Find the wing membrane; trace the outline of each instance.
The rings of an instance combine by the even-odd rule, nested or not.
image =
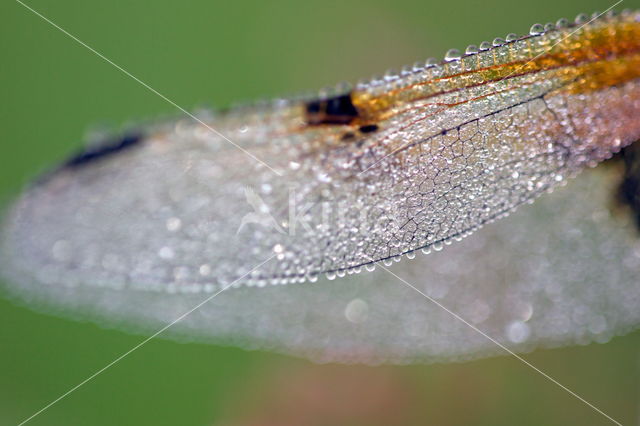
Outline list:
[[[609,209],[612,196],[620,180],[616,170],[596,168],[502,221],[488,225],[461,243],[452,245],[439,252],[394,265],[391,269],[417,288],[514,351],[594,341],[604,342],[637,326],[640,321],[637,277],[640,272],[640,247],[635,226],[627,215],[615,216]],[[378,267],[374,272],[351,275],[332,282],[323,277],[316,283],[282,286],[269,286],[259,290],[243,287],[225,291],[174,325],[166,332],[173,338],[274,350],[324,361],[363,362],[453,361],[500,353],[498,347]],[[23,281],[22,287],[9,289],[35,306],[59,313],[145,333],[155,332],[203,301],[207,294],[172,294],[136,290],[122,291],[92,287],[42,286],[39,282]],[[354,303],[361,308],[353,314]]]
[[[637,135],[623,122],[609,123],[609,134],[578,141],[561,115],[567,111],[554,104],[578,102],[571,97],[551,92],[515,106],[503,107],[505,99],[490,100],[486,108],[499,104],[495,112],[474,112],[469,103],[441,112],[438,121],[420,121],[407,127],[413,117],[403,117],[399,124],[387,123],[380,132],[357,143],[337,145],[327,130],[277,136],[277,131],[234,132],[240,137],[256,139],[254,153],[282,173],[282,177],[199,127],[164,129],[151,133],[140,146],[82,167],[64,168],[29,191],[15,206],[7,229],[11,263],[28,271],[41,270],[47,282],[179,289],[205,286],[211,291],[250,273],[242,282],[259,285],[302,280],[324,272],[337,273],[458,238],[556,186],[588,164],[606,156]],[[634,82],[593,94],[604,100],[602,109],[628,98],[637,99],[640,85]],[[604,111],[592,106],[593,111],[582,110],[582,120],[595,119]],[[319,152],[314,145],[321,136],[327,139]],[[622,140],[616,147],[605,145],[611,138]],[[423,117],[423,108],[418,108],[410,114]],[[595,100],[582,99],[574,108]],[[637,103],[623,107],[640,109]],[[273,257],[255,271],[251,269]],[[612,122],[621,115],[611,114]]]
[[[291,100],[204,117],[198,122],[175,120],[142,129],[143,135],[108,148],[87,151],[28,189],[7,214],[2,239],[2,273],[14,283],[8,290],[35,298],[49,298],[53,305],[95,309],[97,315],[154,324],[194,300],[190,293],[215,292],[233,283],[237,288],[202,312],[212,322],[186,322],[182,331],[207,340],[230,335],[276,345],[281,350],[340,359],[450,358],[483,352],[489,347],[461,325],[448,325],[449,321],[383,278],[360,277],[333,285],[272,287],[256,292],[252,287],[342,276],[422,248],[429,250],[461,238],[563,184],[584,169],[606,159],[640,137],[640,26],[636,14],[629,13],[576,28],[559,29],[520,39],[382,83],[370,82],[336,98],[308,101]],[[529,344],[553,344],[563,336],[551,330],[547,317],[565,321],[570,339],[606,337],[637,321],[620,294],[635,289],[633,243],[611,222],[580,217],[572,204],[600,215],[583,183],[575,183],[576,192],[566,192],[506,224],[447,251],[447,259],[439,255],[408,264],[405,271],[429,292],[452,297],[451,306],[487,325],[488,330],[524,348]],[[592,291],[582,302],[588,311],[596,304],[594,297],[608,297],[594,289],[608,278],[619,287],[610,295],[619,312],[587,326],[554,310],[569,300],[579,279]],[[344,327],[343,305],[353,299],[369,300],[369,320]],[[512,315],[509,294],[513,284],[515,298],[544,316],[539,324]],[[545,224],[556,233],[589,234],[583,250],[573,249],[578,239],[555,241],[536,230]],[[619,273],[610,268],[592,270],[591,265],[604,265],[602,253],[629,261]],[[346,317],[359,318],[363,304],[356,301]],[[558,280],[558,289],[543,286],[543,281]],[[463,340],[448,344],[443,337],[451,334]],[[411,336],[399,336],[397,326],[411,331]],[[618,248],[605,241],[611,235]],[[135,312],[134,304],[149,307]],[[303,322],[292,329],[290,320]],[[617,275],[606,278],[599,271]]]

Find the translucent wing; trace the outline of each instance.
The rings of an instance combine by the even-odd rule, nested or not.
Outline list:
[[[26,191],[9,212],[2,237],[3,274],[16,284],[10,291],[42,291],[63,306],[67,286],[74,290],[66,301],[74,307],[106,303],[95,310],[112,309],[115,318],[126,317],[128,301],[143,296],[157,301],[158,316],[175,312],[191,292],[214,292],[232,283],[236,286],[261,286],[317,279],[320,273],[340,276],[376,262],[458,239],[557,186],[586,167],[598,163],[640,137],[640,26],[635,13],[595,21],[582,28],[564,28],[528,36],[462,57],[451,53],[442,64],[358,87],[351,92],[305,101],[281,101],[265,107],[239,109],[219,116],[202,116],[200,122],[182,120],[142,129],[142,133],[79,155]],[[302,339],[290,326],[282,337],[284,315],[274,311],[258,328],[238,306],[240,299],[219,310],[225,319],[213,314],[216,326],[206,325],[212,337],[230,334],[269,339],[287,348],[287,338]],[[292,303],[291,297],[308,297],[311,304],[322,296],[305,294],[311,287],[287,287],[287,296],[282,289],[234,289],[227,298],[241,297],[250,311],[270,294]],[[380,342],[380,356],[399,354],[407,340],[394,344],[388,328],[380,328],[379,341],[373,326],[370,343]],[[353,285],[322,286],[327,301],[367,284],[364,277]],[[304,324],[299,327],[336,354],[347,343],[346,334],[331,344]],[[466,243],[448,255],[463,269],[472,244]],[[474,283],[470,274],[465,281],[451,281],[451,295]],[[399,321],[405,314],[399,299],[380,311],[388,315],[396,308]],[[351,319],[361,316],[365,305],[357,300],[349,309]],[[85,292],[106,293],[98,299],[82,299]],[[435,281],[439,263],[425,266]],[[470,339],[461,353],[473,353]],[[417,345],[423,355],[437,354]],[[145,314],[154,322],[154,309]],[[372,347],[363,351],[373,358]],[[306,345],[310,352],[319,345]]]
[[[613,216],[609,207],[621,176],[612,168],[598,168],[587,172],[578,179],[502,221],[488,225],[461,243],[451,245],[442,251],[397,264],[390,269],[410,283],[514,351],[592,341],[605,342],[614,335],[627,332],[640,324],[640,282],[640,244],[635,226],[628,215]],[[231,344],[299,355],[323,361],[366,362],[452,361],[501,353],[497,346],[426,299],[379,267],[375,272],[350,275],[332,282],[323,277],[318,282],[284,286],[270,286],[258,290],[248,287],[230,289],[218,295],[164,332],[178,339]],[[151,334],[206,300],[207,294],[176,294],[169,296],[162,292],[120,291],[82,286],[71,288],[41,285],[37,282],[23,282],[21,288],[9,288],[36,306],[46,306],[55,312]]]

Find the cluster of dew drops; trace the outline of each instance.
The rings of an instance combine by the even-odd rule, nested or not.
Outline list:
[[[423,62],[416,62],[415,64],[403,67],[400,71],[390,70],[381,76],[377,76],[359,81],[355,86],[356,90],[369,90],[377,88],[383,92],[388,90],[402,79],[415,75],[419,75],[426,70],[438,67],[448,63],[460,61],[468,57],[494,48],[498,48],[529,37],[541,36],[549,32],[583,26],[599,19],[612,19],[621,15],[630,14],[630,10],[626,9],[621,12],[610,10],[605,13],[595,12],[590,15],[583,13],[578,14],[573,21],[562,17],[554,23],[549,22],[545,24],[536,23],[531,26],[528,35],[520,36],[514,33],[507,34],[505,38],[497,37],[490,42],[484,41],[478,45],[474,44],[467,46],[464,52],[455,48],[447,51],[442,61],[432,57]],[[451,245],[453,240],[460,241],[483,226],[479,225],[470,230],[453,238],[435,242],[419,250],[426,254],[443,250],[445,245]],[[348,82],[342,82],[335,86],[322,89],[319,94],[320,97],[329,97],[345,93],[355,88]],[[362,267],[358,267],[341,270],[325,272],[326,279],[331,280],[347,275],[356,274],[362,272]],[[405,256],[409,259],[415,259],[417,250],[379,261],[386,267],[398,262]],[[372,262],[363,266],[368,271],[375,271],[377,262]],[[317,282],[317,275],[308,275],[300,280],[304,281]]]

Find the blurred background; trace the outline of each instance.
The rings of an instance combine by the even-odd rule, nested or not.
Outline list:
[[[531,25],[609,8],[609,0],[464,1],[394,0],[337,2],[263,1],[244,2],[188,1],[114,1],[106,2],[30,0],[26,3],[186,109],[203,106],[224,107],[237,102],[317,89],[344,80],[353,81],[434,56],[441,57],[447,49],[504,36],[509,32],[526,33]],[[611,424],[608,420],[512,357],[500,357],[461,364],[368,367],[312,364],[306,361],[273,354],[154,339],[28,423],[35,425],[114,425],[378,425],[401,424],[450,425],[520,425]],[[1,94],[0,203],[5,204],[34,176],[78,149],[86,133],[103,128],[118,129],[132,121],[180,113],[173,107],[14,1],[0,3]],[[0,424],[17,424],[140,342],[143,337],[38,314],[0,299]],[[528,353],[526,359],[624,424],[640,424],[640,331],[605,343]],[[638,7],[629,0],[621,6]]]

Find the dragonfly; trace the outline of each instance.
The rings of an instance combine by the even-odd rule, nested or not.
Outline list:
[[[175,338],[268,349],[322,361],[359,362],[422,362],[462,360],[494,354],[501,348],[378,269],[376,265],[394,266],[398,276],[514,351],[595,341],[603,342],[640,325],[640,238],[640,152],[634,143],[640,136],[640,11],[622,11],[533,25],[526,36],[512,35],[447,53],[443,60],[429,60],[350,87],[340,86],[311,97],[279,99],[266,103],[141,126],[120,137],[94,144],[35,181],[11,206],[3,222],[0,247],[6,295],[37,309],[147,334],[183,315],[165,334]]]

